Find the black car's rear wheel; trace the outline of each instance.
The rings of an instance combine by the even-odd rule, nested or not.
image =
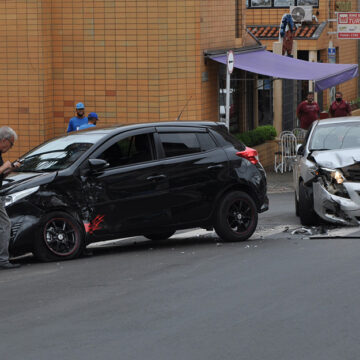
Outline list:
[[[78,221],[70,215],[64,212],[53,212],[43,218],[37,235],[35,240],[34,249],[34,255],[42,261],[66,260],[75,258],[81,253],[84,247],[84,233]]]
[[[144,235],[146,238],[154,241],[163,240],[165,240],[169,238],[173,235],[174,235],[175,231],[169,231],[165,232],[149,234]]]
[[[247,240],[254,232],[256,228],[258,220],[258,215],[256,205],[254,201],[247,193],[240,191],[235,191],[225,195],[219,205],[216,216],[214,227],[216,232],[222,240],[231,242]]]

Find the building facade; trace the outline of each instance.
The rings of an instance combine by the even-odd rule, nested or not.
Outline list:
[[[226,66],[205,58],[206,51],[225,51],[229,49],[239,49],[256,44],[256,36],[271,50],[275,38],[264,39],[248,29],[261,25],[278,25],[285,9],[253,7],[240,0],[10,0],[0,1],[0,47],[2,55],[0,62],[0,108],[2,115],[2,125],[8,125],[18,132],[19,140],[8,155],[15,159],[31,148],[52,137],[65,133],[69,119],[73,116],[76,102],[84,102],[86,114],[93,111],[99,114],[98,126],[124,123],[176,120],[181,112],[181,120],[204,120],[217,121],[224,117]],[[233,131],[243,131],[256,127],[259,123],[272,123],[272,112],[266,106],[272,106],[272,79],[235,68],[231,82],[231,125]],[[320,60],[326,60],[328,37],[326,29],[322,39],[298,42],[298,51],[316,51]],[[352,41],[335,42],[340,62],[346,63],[358,62],[351,54],[356,54]],[[347,100],[353,98],[356,80],[340,86]],[[328,18],[327,5],[319,5],[319,22],[324,22]]]
[[[306,21],[298,24],[294,36],[294,45],[293,56],[302,60],[327,63],[332,62],[344,64],[358,64],[358,40],[337,40],[336,12],[358,12],[358,4],[356,0],[341,1],[333,0],[247,0],[246,23],[247,29],[265,45],[268,50],[279,53],[279,35],[280,23],[284,13],[290,13],[290,6],[304,8],[311,6],[311,14]],[[296,82],[283,80],[280,86],[282,88],[281,95],[277,93],[272,101],[266,101],[265,108],[273,111],[277,129],[288,129],[296,126],[295,110],[298,103],[305,99],[307,91],[312,90],[312,84],[307,81]],[[358,98],[358,79],[356,78],[339,85],[335,88],[327,90],[317,94],[317,100],[322,110],[326,112],[336,91],[341,91],[348,102]],[[328,57],[329,47],[336,48],[332,59]],[[273,92],[274,86],[267,93]]]
[[[99,116],[99,125],[122,123],[175,120],[182,110],[181,120],[219,120],[217,64],[204,64],[203,50],[209,48],[231,48],[239,46],[244,29],[240,23],[246,6],[231,0],[214,1],[190,0],[8,0],[0,2],[0,48],[3,55],[0,61],[0,107],[2,115],[2,124],[11,126],[19,135],[19,140],[9,154],[15,158],[34,146],[52,137],[65,133],[69,119],[74,115],[75,103],[84,102],[86,112],[96,111]]]

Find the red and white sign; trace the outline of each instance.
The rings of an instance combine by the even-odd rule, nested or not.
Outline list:
[[[337,29],[338,39],[360,39],[360,13],[358,12],[346,12],[344,13],[340,12],[338,13],[337,14]]]

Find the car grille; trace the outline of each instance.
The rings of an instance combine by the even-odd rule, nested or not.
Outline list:
[[[346,167],[342,168],[342,170],[346,179],[349,181],[360,182],[360,165],[359,163]]]

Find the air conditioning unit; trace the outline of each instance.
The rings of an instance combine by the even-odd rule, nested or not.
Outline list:
[[[290,13],[292,17],[294,22],[298,23],[305,22],[311,22],[312,20],[312,6],[290,6]]]

